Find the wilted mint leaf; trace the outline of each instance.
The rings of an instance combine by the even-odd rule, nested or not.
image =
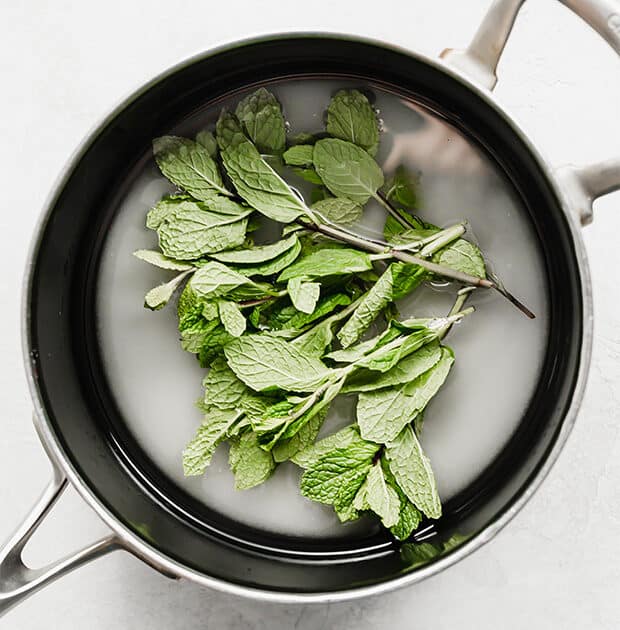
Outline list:
[[[404,208],[411,210],[419,207],[419,190],[420,178],[418,173],[410,173],[404,165],[399,165],[396,169],[392,176],[388,178],[382,190],[386,198],[391,202]]]
[[[486,268],[483,256],[478,247],[466,239],[458,239],[458,240],[443,248],[433,256],[433,261],[439,264],[476,277],[486,278]]]
[[[193,271],[191,269],[180,274],[165,284],[160,285],[150,290],[145,297],[144,306],[152,310],[158,310],[164,307],[168,302],[177,288],[187,275]]]
[[[294,247],[298,240],[297,234],[293,233],[289,237],[268,245],[255,246],[249,248],[226,251],[215,253],[210,257],[224,263],[256,265],[276,258],[290,249]]]
[[[181,271],[193,269],[193,265],[191,264],[176,260],[168,257],[157,251],[141,249],[143,250],[136,250],[133,254],[135,257],[148,263],[163,269]]]

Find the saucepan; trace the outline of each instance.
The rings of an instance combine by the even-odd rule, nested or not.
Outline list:
[[[381,593],[416,582],[447,568],[481,547],[509,522],[535,492],[557,458],[574,423],[584,391],[592,344],[592,297],[588,268],[580,228],[592,220],[592,201],[620,188],[620,157],[589,166],[556,168],[548,164],[526,135],[493,97],[496,67],[523,0],[495,0],[467,50],[446,50],[438,60],[376,42],[333,34],[286,34],[245,41],[202,54],[159,76],[128,98],[99,125],[71,160],[43,212],[30,253],[23,300],[23,344],[36,428],[53,464],[54,476],[36,505],[0,553],[0,614],[47,584],[87,562],[116,550],[125,550],[171,578],[188,580],[234,594],[281,602],[328,602]],[[537,388],[518,427],[504,448],[475,481],[445,504],[443,517],[432,525],[438,537],[464,532],[458,542],[415,562],[396,542],[382,535],[333,541],[280,537],[253,531],[185,501],[171,482],[153,476],[130,447],[106,395],[97,347],[93,290],[101,245],[115,207],[115,197],[150,142],[198,107],[247,86],[284,78],[319,75],[352,78],[384,85],[393,92],[424,102],[453,124],[472,133],[505,174],[517,192],[543,248],[549,305],[547,350]],[[69,482],[109,527],[110,535],[46,567],[29,568],[21,557],[25,546]],[[600,34],[620,54],[620,3],[616,0],[560,0]]]

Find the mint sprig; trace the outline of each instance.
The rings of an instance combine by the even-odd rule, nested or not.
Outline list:
[[[180,291],[177,305],[180,345],[209,370],[204,380],[203,421],[182,455],[185,475],[205,474],[216,448],[226,441],[230,446],[229,463],[239,490],[265,483],[279,463],[290,460],[302,468],[300,491],[309,499],[330,505],[343,523],[372,511],[398,540],[408,539],[424,519],[441,517],[441,504],[432,469],[420,442],[423,414],[448,377],[455,359],[443,340],[450,328],[474,310],[463,306],[473,287],[495,288],[514,301],[502,286],[488,278],[483,253],[469,238],[466,221],[440,228],[420,219],[420,177],[401,166],[387,177],[376,159],[380,133],[375,112],[365,95],[357,90],[340,90],[327,106],[326,134],[302,134],[287,141],[284,113],[274,94],[262,88],[242,99],[233,112],[223,111],[214,129],[202,129],[193,140],[169,135],[154,141],[154,158],[162,173],[179,190],[161,199],[147,214],[146,225],[158,235],[159,249],[135,251],[136,258],[176,275],[148,292],[144,305],[157,311]],[[437,276],[465,284],[448,316],[400,320],[395,302]],[[358,396],[354,424],[317,441],[333,400],[342,395]],[[371,200],[386,211],[383,238],[372,239],[355,230]],[[254,242],[263,219],[281,223],[281,236],[263,244]],[[307,200],[296,189],[300,176],[315,186]],[[381,321],[384,327],[371,336],[367,332]]]

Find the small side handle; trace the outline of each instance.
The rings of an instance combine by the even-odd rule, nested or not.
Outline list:
[[[494,0],[470,44],[465,50],[446,49],[440,54],[445,63],[467,76],[476,83],[492,91],[497,83],[497,67],[503,51],[514,26],[517,15],[526,0]],[[585,225],[591,222],[593,216],[592,205],[594,200],[603,195],[620,190],[620,158],[616,158],[583,167],[566,166],[557,170],[557,174],[564,187],[568,198],[581,224]],[[558,0],[580,17],[605,39],[615,52],[620,55],[620,0]]]
[[[10,539],[0,550],[0,616],[48,584],[86,563],[110,552],[121,548],[114,535],[107,536],[59,560],[41,568],[32,568],[26,565],[23,559],[23,551],[29,541],[65,489],[67,481],[64,475],[54,463],[53,477],[40,498]]]

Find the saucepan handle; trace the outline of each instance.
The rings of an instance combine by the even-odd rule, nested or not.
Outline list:
[[[49,583],[88,562],[120,547],[114,535],[105,537],[59,560],[41,568],[32,568],[26,565],[23,559],[23,551],[30,539],[65,489],[67,481],[63,473],[54,462],[52,479],[37,502],[13,535],[0,550],[0,616]]]
[[[497,82],[496,72],[498,63],[514,24],[518,13],[525,0],[494,0],[469,46],[464,50],[447,49],[441,55],[446,64],[458,70],[480,85],[490,90],[494,88]],[[582,223],[587,225],[592,219],[592,203],[598,197],[620,189],[620,157],[584,167],[568,166],[558,170],[558,175],[561,179]],[[620,0],[558,0],[584,20],[605,39],[620,56]]]

